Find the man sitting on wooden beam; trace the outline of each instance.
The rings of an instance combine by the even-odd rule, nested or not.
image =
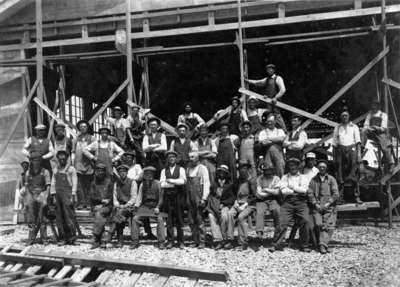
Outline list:
[[[161,250],[166,248],[165,239],[165,223],[164,219],[165,213],[160,212],[163,202],[164,195],[159,181],[154,178],[157,169],[151,166],[148,166],[143,169],[143,180],[140,185],[135,206],[137,209],[132,221],[132,237],[133,243],[132,248],[137,248],[139,245],[140,223],[142,218],[154,217],[157,218],[157,236],[158,246]],[[150,225],[149,224],[150,229],[146,233],[152,234]]]
[[[360,136],[360,132],[358,126],[349,121],[350,115],[346,106],[340,115],[341,123],[334,129],[332,145],[333,145],[333,156],[336,169],[336,177],[338,181],[340,194],[340,202],[343,202],[344,194],[344,185],[346,181],[350,181],[352,184],[353,193],[356,203],[361,204],[360,193],[357,171],[358,173],[358,165],[361,160],[360,147],[361,143]]]
[[[380,110],[380,104],[379,100],[374,100],[371,105],[371,110],[368,114],[364,122],[364,125],[361,131],[361,141],[362,147],[364,150],[367,140],[369,139],[377,143],[381,149],[383,154],[384,164],[387,173],[391,173],[394,165],[394,161],[391,154],[390,145],[391,145],[390,140],[387,135],[388,123],[388,115],[384,112]]]
[[[273,64],[266,64],[266,72],[267,76],[264,78],[259,80],[255,80],[245,79],[248,83],[261,87],[265,87],[265,97],[272,99],[272,105],[267,104],[267,109],[271,112],[276,116],[276,121],[277,127],[281,128],[286,132],[286,126],[283,118],[280,113],[279,108],[275,107],[276,102],[285,94],[286,90],[284,82],[282,77],[276,74],[276,66]]]

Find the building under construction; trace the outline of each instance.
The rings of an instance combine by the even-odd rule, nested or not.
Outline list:
[[[324,141],[329,139],[333,128],[337,123],[337,112],[344,101],[350,108],[354,121],[361,122],[369,108],[368,103],[377,96],[382,100],[389,115],[394,143],[400,131],[396,115],[399,115],[400,63],[399,45],[400,2],[396,0],[344,0],[338,1],[316,0],[248,0],[236,1],[214,0],[35,0],[1,0],[0,5],[0,187],[1,220],[10,220],[12,216],[16,179],[20,169],[19,163],[23,157],[21,151],[24,140],[32,134],[32,126],[42,122],[51,127],[57,122],[65,123],[73,134],[77,120],[89,118],[95,132],[104,121],[101,115],[114,105],[125,107],[127,99],[151,110],[152,113],[163,120],[163,128],[171,134],[183,102],[189,99],[199,114],[209,120],[216,111],[225,108],[233,95],[260,95],[249,91],[244,78],[263,78],[265,62],[274,62],[287,84],[287,92],[283,100],[285,113],[298,112],[310,120],[305,121],[311,135]],[[390,177],[382,179],[382,188],[388,191],[388,215],[396,208],[392,205]]]

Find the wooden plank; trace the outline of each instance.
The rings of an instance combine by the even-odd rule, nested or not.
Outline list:
[[[10,270],[14,272],[20,270],[23,266],[23,264],[22,263],[18,263]],[[28,246],[24,248],[19,254],[21,255],[25,255],[31,248],[31,246]]]
[[[27,274],[36,274],[42,267],[39,265],[33,265],[35,266],[31,266],[24,272]]]
[[[36,286],[35,284],[35,287],[42,287],[59,286],[65,285],[69,286],[65,283],[69,283],[71,280],[71,278],[64,278],[66,279],[62,279],[55,281],[53,281],[38,285]]]
[[[4,144],[2,146],[0,150],[0,159],[4,153],[5,152],[8,145],[18,126],[19,122],[22,118],[28,105],[32,98],[39,84],[40,83],[36,80],[33,86],[20,111],[20,112],[17,117],[13,122],[9,132],[4,140]]]
[[[82,267],[84,268],[78,269],[71,277],[72,281],[76,282],[80,282],[84,280],[89,273],[91,272],[92,268],[90,267]],[[78,270],[80,271],[78,272],[77,272]]]
[[[335,127],[339,124],[337,123],[329,120],[300,109],[294,107],[278,101],[276,104],[277,107],[290,111],[290,112],[298,114],[302,116],[307,117],[325,124],[330,126]],[[268,103],[272,103],[271,99],[265,97],[259,94],[243,88],[240,88],[239,91],[240,93],[255,97],[259,100]]]
[[[169,276],[159,276],[151,285],[151,286],[156,287],[164,286],[167,282],[169,278]]]
[[[123,282],[118,286],[121,287],[130,287],[135,286],[135,285],[140,279],[143,274],[141,273],[131,273],[131,274],[128,279]]]
[[[337,210],[338,212],[351,211],[364,211],[370,209],[378,208],[380,207],[380,203],[376,201],[372,202],[364,202],[363,204],[359,204],[351,203],[340,205],[337,206]]]
[[[111,276],[113,273],[113,271],[111,270],[106,270],[102,272],[98,277],[95,282],[100,283],[98,284],[104,285]]]
[[[44,253],[40,251],[31,251],[26,254],[33,256],[41,256],[53,258],[61,258],[65,264],[72,265],[70,264],[88,267],[92,267],[108,269],[112,268],[114,269],[129,270],[138,273],[154,273],[165,276],[181,276],[191,278],[196,278],[204,280],[223,281],[228,281],[228,274],[224,271],[213,271],[205,269],[196,268],[178,267],[174,265],[139,263],[135,261],[124,259],[106,259],[103,257],[98,256],[90,258],[83,255],[70,255],[58,252]]]
[[[54,277],[54,279],[63,279],[73,268],[72,266],[68,265],[69,266],[64,266]]]
[[[208,127],[212,125],[222,118],[224,117],[231,112],[232,108],[232,106],[231,105],[226,108],[220,111],[218,114],[216,120],[214,117],[210,119],[210,120],[206,122],[206,124]],[[240,99],[241,102],[243,103],[245,101],[246,97],[244,96],[243,95]]]
[[[55,258],[49,259],[25,256],[25,255],[14,254],[4,253],[0,253],[0,259],[1,261],[16,262],[22,262],[25,264],[29,264],[47,266],[56,266],[61,268],[64,264],[63,260],[60,258]]]
[[[19,284],[26,283],[31,281],[35,281],[34,282],[43,280],[43,279],[47,276],[43,274],[41,275],[35,275],[20,279],[8,282],[7,284],[10,285],[14,285],[19,286]]]
[[[14,277],[24,274],[24,271],[20,271],[16,272],[9,272],[2,274],[0,274],[0,278]]]
[[[0,252],[0,254],[3,254],[8,252],[8,249],[9,251],[12,247],[12,244],[8,245],[7,245],[3,248],[2,249]],[[0,267],[3,267],[6,263],[5,261],[0,261]]]
[[[400,83],[396,82],[396,81],[389,79],[382,79],[382,82],[395,88],[400,89]]]
[[[280,18],[247,21],[243,21],[242,28],[250,28],[270,26],[308,22],[347,18],[354,17],[361,17],[371,15],[380,14],[380,7],[374,7],[370,8],[365,8],[357,10],[352,10],[329,12]],[[228,30],[234,30],[238,29],[238,23],[226,23],[224,24],[217,24],[213,26],[203,25],[203,26],[180,28],[143,32],[136,32],[131,35],[132,39],[136,39],[157,37],[161,37],[190,34],[221,31]],[[42,45],[44,47],[52,47],[70,45],[75,45],[108,42],[115,42],[115,35],[106,35],[102,36],[83,38],[43,41]],[[0,46],[0,51],[8,51],[26,49],[32,49],[36,47],[35,43],[23,44],[4,45]],[[395,13],[400,12],[400,5],[390,5],[386,7],[386,13]]]
[[[356,83],[373,67],[384,57],[388,54],[389,50],[389,47],[387,47],[382,51],[372,60],[358,73],[348,82],[333,96],[321,107],[317,110],[314,114],[319,116],[320,115],[324,112],[335,102],[339,99]],[[302,128],[305,129],[311,124],[312,120],[308,120],[302,124]]]
[[[116,90],[110,97],[95,114],[89,121],[89,123],[91,126],[94,122],[104,111],[114,100],[122,91],[128,84],[129,82],[127,78]]]

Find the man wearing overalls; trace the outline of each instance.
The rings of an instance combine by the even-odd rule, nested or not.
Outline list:
[[[199,155],[195,152],[191,152],[189,155],[190,163],[187,169],[187,181],[186,186],[188,210],[188,219],[192,234],[193,242],[192,247],[205,248],[205,234],[203,218],[203,214],[204,210],[210,190],[210,184],[208,171],[206,167],[199,163]]]
[[[129,119],[124,118],[122,117],[123,113],[122,109],[118,106],[113,107],[113,116],[115,117],[108,117],[106,113],[105,116],[106,121],[110,123],[114,132],[114,135],[118,142],[119,146],[125,149],[126,147],[127,131],[131,126]]]
[[[167,222],[167,241],[168,239],[167,249],[174,247],[174,227],[176,227],[177,233],[177,243],[179,248],[184,248],[183,239],[183,232],[185,197],[184,185],[186,184],[186,174],[184,169],[176,164],[177,154],[173,151],[167,151],[166,155],[167,159],[167,167],[161,171],[160,182],[164,192],[164,207],[165,211],[168,215]]]
[[[377,143],[381,149],[384,157],[384,163],[387,173],[390,173],[393,168],[394,162],[393,158],[391,154],[390,145],[390,140],[387,135],[388,121],[388,115],[384,112],[380,110],[380,103],[378,100],[374,100],[371,105],[372,109],[368,114],[364,122],[364,125],[361,131],[361,142],[362,148],[365,148],[366,143],[368,139],[369,139]]]
[[[317,165],[319,170],[319,172],[310,182],[307,193],[308,194],[309,202],[312,208],[312,213],[314,220],[318,241],[320,254],[326,254],[328,251],[328,245],[333,233],[336,224],[337,214],[336,204],[339,197],[338,187],[335,178],[327,173],[328,163],[324,160],[320,160]]]
[[[262,126],[261,122],[262,114],[267,110],[265,109],[259,108],[257,107],[258,101],[258,99],[252,96],[248,98],[248,102],[247,113],[248,121],[250,121],[252,128],[251,132],[254,136],[255,135],[262,129]]]
[[[159,131],[161,121],[157,118],[150,118],[147,123],[149,128],[149,130],[143,138],[142,148],[145,154],[145,166],[151,165],[157,169],[156,177],[158,180],[161,170],[164,166],[164,155],[167,150],[167,142],[166,137],[164,133]]]
[[[235,96],[234,96],[231,101],[230,112],[226,115],[218,119],[219,115],[220,114],[221,114],[223,110],[219,110],[214,116],[214,120],[217,122],[224,123],[228,124],[229,130],[230,133],[235,135],[238,136],[240,135],[240,124],[243,122],[248,120],[246,111],[243,108],[240,101],[239,97]]]
[[[352,184],[353,193],[356,203],[361,204],[358,177],[358,163],[361,162],[361,154],[360,147],[361,143],[360,136],[360,132],[358,126],[349,121],[350,115],[346,108],[341,114],[341,122],[334,130],[332,143],[333,147],[333,156],[336,168],[336,176],[339,186],[340,197],[339,201],[343,203],[344,191],[344,185],[346,181],[350,181]]]
[[[34,128],[36,132],[36,136],[33,136],[27,139],[25,143],[22,151],[25,156],[30,157],[30,153],[39,153],[42,158],[42,162],[41,163],[43,168],[47,170],[51,173],[52,172],[51,167],[50,160],[54,155],[54,150],[53,146],[51,142],[47,137],[47,129],[45,125],[39,124]]]
[[[275,173],[278,177],[282,177],[284,170],[285,164],[283,152],[283,142],[286,136],[284,130],[279,128],[275,127],[276,120],[274,115],[270,115],[267,119],[267,127],[260,132],[258,139],[262,147],[266,150],[265,152],[264,161],[267,165],[275,167]]]
[[[65,125],[63,124],[56,124],[54,129],[55,131],[54,148],[54,152],[55,156],[59,151],[66,151],[68,156],[67,161],[68,159],[68,163],[70,163],[71,159],[69,156],[71,155],[72,147],[72,140],[66,136],[65,129]],[[57,157],[53,157],[51,162],[52,164],[52,169],[57,168]]]
[[[188,133],[189,131],[188,137],[191,138],[198,133],[199,127],[205,123],[205,121],[196,113],[192,112],[192,104],[189,102],[185,102],[184,105],[184,113],[180,115],[179,115],[177,123],[177,125],[182,124],[184,124],[188,126]]]
[[[114,142],[109,139],[109,136],[111,132],[108,127],[101,127],[99,130],[100,136],[100,140],[93,142],[84,149],[83,153],[84,151],[85,156],[97,163],[98,162],[103,163],[106,167],[106,176],[111,177],[113,173],[113,163],[120,159],[124,152],[125,151]]]
[[[176,152],[178,156],[177,157],[177,164],[185,168],[189,162],[189,153],[193,151],[197,150],[197,148],[194,142],[187,136],[188,130],[188,126],[183,123],[179,123],[176,128],[178,136],[176,139],[172,140],[170,147],[170,150],[172,150]]]
[[[123,230],[126,224],[132,217],[135,211],[135,207],[134,204],[136,203],[138,190],[136,181],[133,180],[127,177],[129,167],[125,165],[121,165],[117,167],[117,169],[119,176],[116,180],[114,184],[113,193],[113,204],[114,208],[112,222],[113,222],[110,231],[110,241],[112,235],[115,230],[117,234],[117,247],[123,247]],[[136,248],[135,244],[132,247]]]
[[[47,203],[50,187],[51,180],[49,171],[42,167],[42,159],[43,155],[39,152],[32,152],[30,156],[30,169],[26,172],[25,189],[25,193],[24,195],[26,203],[26,210],[29,232],[28,245],[34,244],[37,234],[40,229],[40,241],[45,240],[46,232],[46,225],[44,221],[44,217],[43,210]]]
[[[200,128],[200,135],[196,142],[198,153],[200,159],[200,163],[206,166],[209,172],[209,176],[211,185],[215,182],[216,170],[215,161],[217,154],[217,148],[215,143],[208,134],[208,129],[207,125],[203,124]]]
[[[51,194],[50,203],[56,206],[56,221],[59,234],[59,239],[62,239],[59,245],[74,244],[76,239],[76,228],[75,226],[73,205],[77,202],[77,176],[75,168],[68,163],[67,162],[69,156],[67,152],[63,150],[59,150],[56,155],[58,162],[58,166],[54,169],[51,183],[50,194]]]
[[[133,246],[138,247],[139,245],[140,224],[145,218],[154,217],[157,219],[157,235],[158,247],[161,249],[165,249],[165,221],[162,212],[160,212],[163,205],[163,199],[164,195],[159,181],[154,178],[156,170],[153,166],[148,166],[143,169],[143,180],[140,185],[137,198],[135,205],[137,209],[136,213],[132,221],[132,234]],[[152,234],[150,223],[148,226],[144,226],[147,234]]]
[[[257,171],[255,161],[254,147],[255,141],[255,136],[251,133],[252,127],[250,121],[246,121],[241,124],[242,134],[240,138],[239,157],[239,161],[248,162],[250,165],[249,175],[252,177],[256,177],[257,175]]]
[[[92,210],[94,214],[93,233],[93,243],[91,249],[97,248],[101,246],[105,247],[105,243],[103,246],[101,241],[107,221],[110,216],[112,211],[113,195],[113,184],[110,178],[106,176],[106,166],[102,163],[96,163],[95,168],[95,174],[94,179],[90,187],[90,198],[91,202]]]
[[[267,64],[266,69],[267,77],[259,80],[252,80],[246,79],[247,82],[256,86],[265,87],[265,97],[266,97],[272,100],[272,104],[267,105],[268,110],[275,115],[276,119],[276,126],[286,131],[286,126],[282,116],[281,115],[279,109],[275,106],[277,101],[285,94],[286,90],[284,82],[281,76],[276,74],[276,66],[273,64]]]
[[[87,121],[81,120],[76,125],[79,131],[79,134],[76,139],[73,140],[71,159],[73,164],[76,170],[78,178],[78,201],[79,203],[78,208],[85,208],[90,205],[89,199],[90,187],[91,183],[93,180],[94,169],[90,159],[83,153],[84,149],[89,145],[96,140],[94,136],[90,135],[88,132],[89,125]]]
[[[224,165],[228,166],[230,173],[232,183],[237,179],[236,156],[236,150],[239,143],[239,137],[233,134],[229,134],[229,125],[225,123],[221,123],[220,128],[220,135],[216,138],[215,143],[217,147],[217,151],[216,164],[217,166]]]
[[[301,127],[301,119],[299,115],[293,114],[291,118],[292,131],[288,133],[283,143],[283,147],[286,148],[286,159],[293,158],[297,158],[301,161],[303,160],[304,154],[303,150],[308,140],[307,134]]]

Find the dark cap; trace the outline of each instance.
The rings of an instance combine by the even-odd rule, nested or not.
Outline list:
[[[54,128],[56,129],[59,128],[65,129],[66,125],[65,127],[65,124],[61,123],[57,123]]]
[[[266,67],[267,68],[271,68],[276,69],[276,66],[274,64],[270,63],[271,64],[267,64]]]
[[[176,130],[177,130],[182,127],[183,127],[187,130],[189,130],[188,124],[187,126],[185,123],[179,123],[176,128]]]
[[[95,168],[98,169],[106,169],[106,165],[100,162],[98,162],[97,164],[96,162]]]
[[[98,132],[100,133],[104,130],[105,130],[109,133],[107,134],[111,134],[111,132],[110,128],[107,127],[107,126],[103,126],[99,128]]]
[[[118,110],[122,112],[122,108],[118,106],[117,106],[113,107],[114,112],[115,111]]]
[[[155,123],[156,121],[158,125],[161,125],[161,123],[160,119],[153,117],[151,118],[149,118],[147,122],[147,124],[151,124],[150,123],[155,121]]]
[[[118,172],[119,171],[123,170],[128,171],[129,169],[129,167],[127,165],[123,164],[121,165],[120,165],[116,168]]]
[[[143,168],[143,173],[146,172],[156,172],[157,170],[155,167],[151,166],[147,166]]]
[[[59,155],[64,154],[67,158],[69,156],[68,152],[64,150],[60,150],[56,153],[56,157],[59,157]]]
[[[216,170],[216,172],[223,172],[227,174],[229,174],[229,169],[227,165],[220,165]]]
[[[176,152],[172,150],[168,150],[165,154],[166,158],[167,157],[171,155],[175,156],[176,158],[178,154]]]
[[[240,160],[238,166],[240,168],[244,167],[249,168],[251,166],[249,162],[246,160]]]
[[[247,120],[245,121],[244,121],[239,125],[242,127],[246,125],[248,125],[251,129],[252,125],[251,122]]]
[[[79,130],[80,129],[80,125],[83,124],[87,124],[85,125],[89,126],[89,122],[85,120],[81,120],[77,122],[76,126]]]
[[[297,158],[291,157],[293,158],[289,158],[287,161],[288,165],[290,163],[296,163],[298,166],[300,164],[300,160]]]
[[[134,151],[126,151],[126,153],[125,151],[123,155],[125,156],[129,155],[133,157],[137,156],[136,155],[136,152]]]

